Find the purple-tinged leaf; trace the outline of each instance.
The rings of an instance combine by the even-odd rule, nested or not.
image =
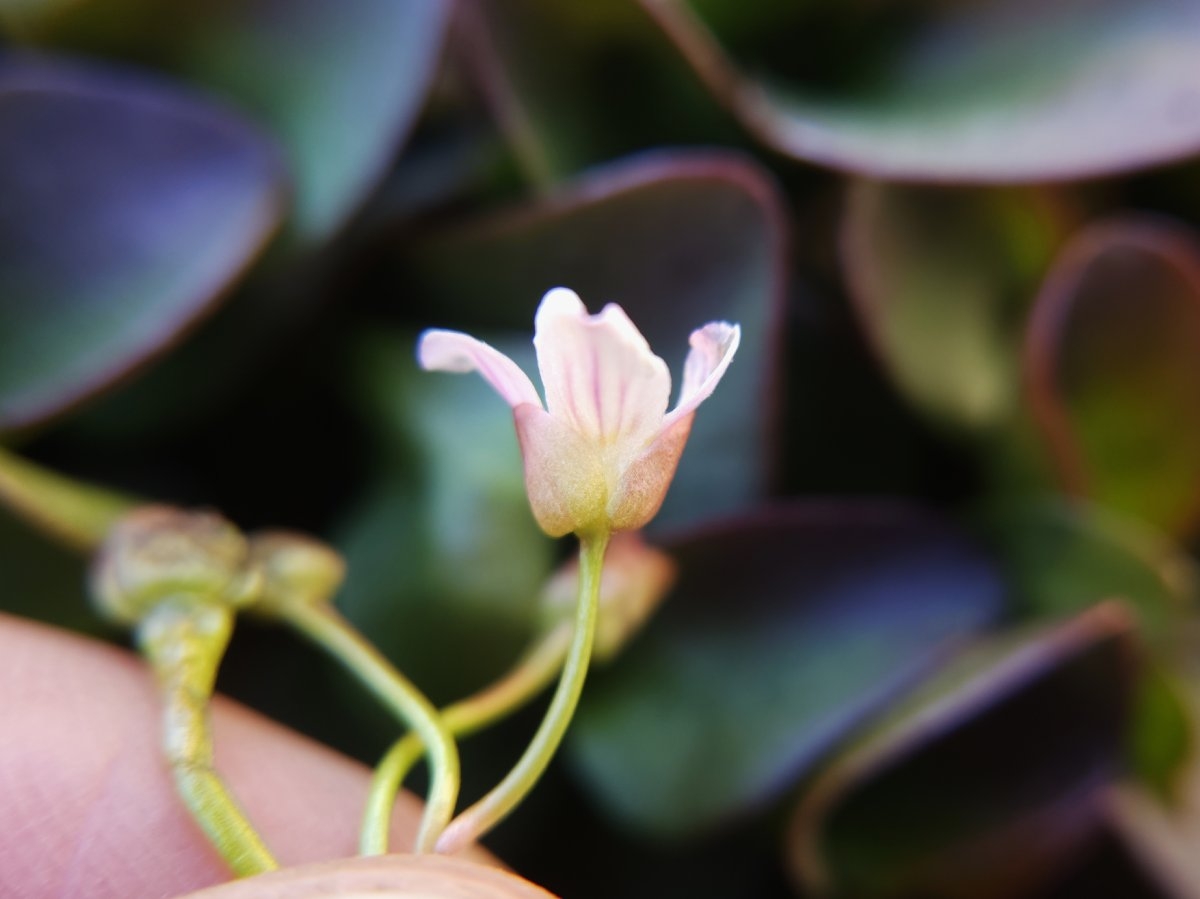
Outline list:
[[[868,502],[795,504],[716,524],[670,545],[681,579],[656,619],[614,664],[590,683],[570,739],[570,757],[602,805],[630,825],[657,835],[682,836],[778,798],[833,746],[937,663],[952,644],[989,624],[1001,610],[1003,589],[990,563],[962,536],[933,516],[908,506]]]
[[[438,62],[452,6],[450,0],[342,0],[333,4],[319,0],[241,0],[201,5],[191,32],[182,38],[179,62],[183,74],[239,103],[269,125],[287,151],[296,182],[294,225],[301,238],[317,240],[334,232],[361,203],[382,176],[408,134],[424,104]]]
[[[969,649],[826,765],[806,787],[789,832],[789,860],[797,879],[808,887],[853,895],[893,896],[1000,897],[1020,895],[1055,872],[1095,829],[1100,790],[1119,773],[1132,690],[1133,663],[1132,618],[1122,606],[1108,603],[1053,627],[994,637]]]
[[[155,0],[113,0],[83,3],[57,17],[34,36],[42,44],[68,47],[85,53],[146,60],[215,93],[253,115],[276,136],[284,150],[295,181],[290,233],[302,242],[323,240],[340,228],[382,178],[422,110],[440,58],[453,4],[452,0],[225,0],[166,5]]]
[[[1200,514],[1200,321],[1200,248],[1193,231],[1164,220],[1122,218],[1096,224],[1079,234],[1062,252],[1036,299],[1027,334],[1026,378],[1031,409],[1064,489],[1124,514],[1140,518],[1172,534],[1190,533]]]
[[[965,4],[945,4],[938,20],[904,32],[876,70],[835,92],[767,73],[755,79],[741,71],[685,0],[640,0],[709,87],[762,142],[801,160],[887,180],[1011,183],[1079,178],[1136,169],[1187,157],[1200,151],[1200,3],[1190,0],[990,0]],[[804,53],[804,35],[797,34],[795,53]]]
[[[648,147],[736,142],[736,126],[695,80],[683,61],[635,0],[608,0],[602,3],[576,4],[545,0],[461,0],[457,34],[462,59],[526,178],[539,187],[546,187],[589,167]]]
[[[157,82],[98,68],[69,67],[38,57],[11,56],[0,59],[0,326],[0,427],[10,429],[33,425],[83,400],[162,352],[215,306],[257,256],[278,225],[283,211],[283,176],[276,150],[263,134],[226,110]]]
[[[680,467],[658,522],[673,523],[742,508],[764,494],[770,477],[769,438],[775,414],[778,328],[784,287],[785,220],[773,185],[754,164],[727,153],[679,153],[640,156],[593,172],[545,200],[456,227],[407,244],[402,269],[404,295],[425,304],[428,324],[440,326],[507,328],[531,336],[533,313],[544,292],[557,285],[575,289],[594,312],[609,301],[620,304],[667,362],[678,385],[691,331],[712,320],[740,322],[743,337],[738,354],[713,396],[700,408]]]

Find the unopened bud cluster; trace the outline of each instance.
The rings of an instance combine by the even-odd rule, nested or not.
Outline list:
[[[221,515],[207,510],[185,510],[163,505],[141,506],[125,516],[111,530],[95,558],[91,576],[92,599],[103,614],[122,623],[133,624],[143,620],[150,611],[166,603],[184,606],[222,605],[232,608],[252,608],[270,614],[287,602],[326,602],[333,596],[344,578],[344,563],[335,551],[308,536],[273,530],[248,537]]]

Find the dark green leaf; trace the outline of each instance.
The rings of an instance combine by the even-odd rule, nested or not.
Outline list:
[[[609,0],[581,5],[550,0],[462,0],[459,36],[469,72],[477,78],[480,90],[526,177],[544,187],[590,166],[649,147],[718,142],[723,137],[736,140],[735,126],[699,85],[635,0]]]
[[[277,226],[281,213],[281,175],[273,145],[245,122],[197,98],[159,84],[99,69],[69,68],[33,57],[9,57],[0,64],[0,271],[0,427],[13,428],[36,423],[90,396],[166,349],[215,305],[257,255]]]
[[[572,732],[571,757],[603,805],[630,824],[661,835],[684,835],[777,797],[837,741],[936,662],[950,642],[980,628],[998,614],[1002,589],[989,563],[957,533],[930,516],[908,507],[869,503],[791,505],[712,527],[674,545],[681,578],[660,615],[617,663],[590,686]]]
[[[873,70],[864,72],[836,90],[818,90],[808,81],[767,72],[757,79],[743,74],[684,0],[641,0],[715,94],[764,142],[799,159],[889,180],[1019,182],[1072,178],[1133,169],[1186,157],[1200,149],[1200,118],[1194,114],[1200,91],[1200,4],[1187,0],[990,0],[965,4],[945,4],[939,19],[896,30],[890,48],[863,47],[861,55],[878,62]],[[797,29],[790,57],[818,51],[825,35]],[[854,75],[843,54],[835,62]]]
[[[1047,193],[1030,190],[953,190],[859,182],[851,188],[842,229],[842,257],[852,296],[865,330],[901,392],[923,411],[949,425],[978,430],[1008,418],[1019,396],[1019,331],[1025,307],[1059,240],[1063,215]]]
[[[1109,604],[1092,609],[1060,625],[993,638],[970,649],[831,761],[807,787],[790,829],[789,854],[793,869],[803,883],[852,895],[1002,897],[1021,895],[1062,863],[1063,858],[1087,836],[1094,820],[1097,790],[1112,780],[1120,768],[1132,687],[1131,617],[1121,606]]]
[[[209,89],[253,114],[273,132],[284,148],[295,182],[292,231],[302,241],[321,240],[337,230],[373,189],[400,148],[422,108],[440,58],[452,4],[449,0],[339,0],[208,0],[202,3],[166,6],[155,0],[109,0],[82,4],[50,23],[38,36],[39,42],[70,47],[84,52],[143,60]]]
[[[1135,612],[1144,633],[1161,646],[1175,644],[1180,622],[1196,600],[1197,572],[1186,552],[1167,538],[1140,524],[1089,504],[1056,497],[1033,500],[997,502],[983,511],[981,523],[998,556],[1012,589],[1016,611],[1032,618],[1057,618],[1080,612],[1103,600],[1120,598]]]

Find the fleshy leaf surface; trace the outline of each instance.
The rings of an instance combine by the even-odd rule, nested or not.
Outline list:
[[[281,142],[294,180],[290,235],[302,242],[320,241],[341,227],[381,179],[412,128],[429,92],[441,55],[452,7],[452,0],[340,0],[224,0],[167,7],[155,0],[111,0],[105,3],[83,3],[61,15],[35,36],[39,43],[88,53],[143,60],[215,93],[258,119]]]
[[[422,109],[439,59],[451,9],[450,0],[349,0],[331,4],[317,0],[243,0],[206,5],[181,51],[182,73],[246,106],[274,131],[287,151],[296,182],[295,227],[302,238],[318,239],[336,230],[382,176]]]
[[[278,225],[282,212],[282,172],[274,145],[246,121],[193,95],[130,74],[58,63],[38,57],[10,56],[0,62],[0,263],[0,428],[30,426],[88,397],[161,352],[214,307],[257,256]]]
[[[1200,245],[1193,231],[1168,220],[1121,218],[1097,223],[1077,235],[1061,253],[1036,299],[1026,339],[1026,380],[1031,409],[1063,488],[1116,511],[1145,521],[1171,534],[1190,533],[1200,514],[1200,431],[1195,413],[1200,407]]]
[[[1184,158],[1200,150],[1200,118],[1193,113],[1200,94],[1200,7],[1194,0],[1000,0],[935,6],[937,17],[897,31],[879,66],[835,90],[820,90],[803,80],[774,74],[761,60],[755,63],[756,78],[745,73],[685,0],[642,0],[700,77],[761,141],[798,159],[887,180],[1010,183],[1070,179],[1129,170]],[[805,53],[801,34],[789,56]]]
[[[715,392],[699,410],[679,470],[656,522],[660,525],[743,508],[766,491],[771,472],[769,437],[776,410],[777,336],[783,289],[784,222],[774,187],[758,168],[738,157],[715,153],[670,153],[632,159],[595,171],[547,200],[453,228],[407,245],[400,272],[403,294],[429,304],[424,314],[431,324],[473,330],[483,325],[531,334],[533,312],[544,292],[559,285],[574,289],[595,313],[608,301],[621,305],[672,371],[672,403],[678,395],[690,332],[712,320],[739,322],[743,335],[738,354]]]
[[[1122,844],[1134,869],[1170,899],[1195,899],[1200,896],[1200,858],[1195,851],[1200,835],[1200,763],[1196,751],[1200,734],[1200,692],[1197,688],[1195,665],[1184,679],[1171,681],[1181,708],[1188,752],[1164,794],[1133,782],[1121,784],[1110,793],[1106,807],[1106,820],[1109,830]],[[1163,737],[1161,725],[1158,736]]]
[[[646,632],[633,642],[611,672],[601,672],[589,686],[571,734],[570,757],[602,805],[639,830],[678,837],[710,827],[722,819],[771,800],[801,777],[817,758],[934,664],[951,643],[985,626],[1001,611],[1003,590],[992,566],[969,541],[931,515],[899,504],[849,503],[798,503],[711,526],[668,547],[681,568],[678,585]]]
[[[1119,598],[1135,613],[1144,635],[1158,646],[1174,645],[1182,619],[1195,604],[1198,583],[1196,567],[1182,547],[1152,529],[1086,502],[1057,496],[994,503],[980,512],[979,521],[1013,590],[1015,612],[1025,618],[1045,620],[1076,614],[1104,600]]]
[[[841,229],[841,254],[850,292],[864,330],[900,391],[925,413],[952,427],[977,430],[998,424],[1010,414],[1019,397],[1020,326],[1024,310],[1059,240],[1061,214],[1048,195],[1029,189],[956,190],[859,181],[850,188]]]
[[[736,125],[704,90],[636,0],[614,0],[585,6],[545,0],[460,0],[457,33],[468,73],[474,76],[482,96],[525,177],[539,187],[548,186],[592,166],[649,147],[737,142]]]
[[[1132,618],[1122,606],[1110,603],[1048,628],[993,637],[970,648],[823,768],[805,790],[789,833],[789,856],[798,880],[811,887],[857,895],[901,896],[928,895],[999,897],[1025,894],[1087,836],[1097,813],[1098,790],[1118,775],[1133,683]]]

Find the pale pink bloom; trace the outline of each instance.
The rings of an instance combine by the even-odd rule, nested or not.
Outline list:
[[[418,344],[418,360],[425,369],[458,372],[478,371],[512,408],[524,462],[526,488],[539,526],[553,536],[640,528],[658,512],[676,469],[698,405],[710,395],[730,363],[740,339],[739,325],[715,321],[691,333],[678,404],[668,412],[671,378],[667,367],[620,307],[610,303],[599,314],[590,315],[575,292],[558,287],[545,295],[536,313],[534,344],[546,397],[544,406],[531,380],[509,357],[467,334],[442,330],[426,330]]]

